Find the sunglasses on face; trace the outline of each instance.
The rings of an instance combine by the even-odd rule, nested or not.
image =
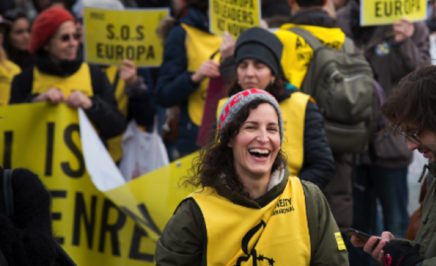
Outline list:
[[[79,40],[80,38],[80,34],[76,33],[72,33],[74,34],[62,34],[59,39],[63,42],[67,42],[71,40]]]

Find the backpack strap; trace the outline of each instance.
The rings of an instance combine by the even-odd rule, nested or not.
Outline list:
[[[14,214],[13,190],[12,185],[12,174],[13,170],[9,169],[4,169],[3,172],[3,190],[5,207],[6,215],[11,218]]]
[[[314,51],[324,46],[319,39],[314,36],[313,34],[306,30],[302,28],[298,27],[294,27],[288,30],[292,32],[293,32],[302,37],[309,44]]]

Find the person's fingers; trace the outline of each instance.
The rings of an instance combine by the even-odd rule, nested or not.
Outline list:
[[[363,247],[365,244],[365,242],[361,240],[357,237],[354,235],[352,235],[350,239],[350,243],[351,242],[353,246],[358,247]]]

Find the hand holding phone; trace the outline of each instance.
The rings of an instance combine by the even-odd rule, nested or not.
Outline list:
[[[345,233],[346,233],[347,237],[351,238],[353,235],[364,245],[368,240],[368,239],[372,236],[367,233],[363,232],[353,228],[348,228]],[[380,240],[380,238],[377,238],[377,242],[375,242],[374,247],[377,246],[377,245]]]

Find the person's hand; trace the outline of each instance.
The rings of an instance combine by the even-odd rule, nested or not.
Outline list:
[[[221,58],[222,60],[229,57],[233,56],[235,48],[235,41],[233,37],[227,32],[225,32],[223,36],[222,42],[220,48]]]
[[[411,22],[405,19],[401,19],[401,20],[394,22],[393,25],[394,39],[396,43],[401,42],[409,38],[414,34],[414,30],[415,30],[413,22]]]
[[[392,233],[386,231],[382,233],[381,237],[373,236],[372,236],[365,242],[361,240],[357,237],[353,235],[350,239],[350,243],[351,242],[353,246],[363,248],[364,252],[368,253],[370,255],[377,261],[380,263],[382,262],[384,254],[383,248],[386,244],[388,242],[395,237]]]
[[[138,77],[137,74],[137,68],[134,62],[130,60],[126,59],[124,59],[119,68],[120,78],[124,81],[127,86],[131,86],[132,85],[136,82]]]
[[[218,77],[220,74],[219,68],[219,64],[216,62],[212,60],[206,60],[200,67],[191,77],[192,81],[196,83],[202,82],[201,81],[205,78],[211,78]]]
[[[56,104],[60,103],[64,101],[64,96],[61,90],[60,90],[56,88],[52,88],[50,89],[44,93],[40,94],[33,99],[33,102],[41,102],[46,101],[51,103]]]
[[[79,108],[88,109],[92,107],[92,100],[86,95],[81,92],[76,90],[77,91],[73,91],[66,101],[65,101],[67,105],[73,108]]]

